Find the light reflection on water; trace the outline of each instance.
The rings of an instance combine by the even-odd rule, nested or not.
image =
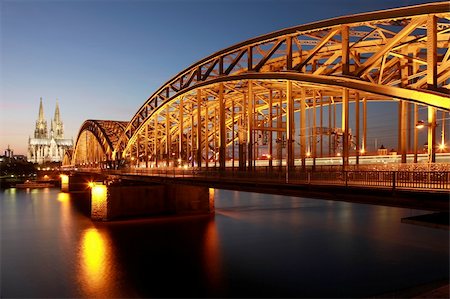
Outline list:
[[[220,250],[220,242],[218,233],[216,225],[214,220],[212,220],[207,223],[204,236],[204,241],[203,256],[204,258],[203,265],[206,276],[205,278],[210,292],[216,292],[219,290],[223,290],[223,279],[222,275],[223,269]]]
[[[102,234],[95,228],[92,228],[84,230],[80,244],[80,255],[79,259],[80,273],[80,282],[84,292],[90,297],[98,297],[106,290],[108,290],[108,278],[110,274],[106,272],[107,258],[110,254],[109,249],[110,244],[108,244],[105,235],[107,234]]]
[[[104,223],[94,223],[81,212],[78,199],[54,189],[15,190],[9,189],[0,192],[2,291],[2,297],[209,297],[213,296],[228,297],[332,297],[343,296],[348,297],[371,296],[448,278],[449,266],[449,232],[399,223],[401,218],[424,213],[423,211],[281,196],[216,190],[216,217],[185,216],[174,218],[161,217]]]

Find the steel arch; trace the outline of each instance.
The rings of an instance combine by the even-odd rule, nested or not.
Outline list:
[[[217,81],[227,82],[240,75],[250,78],[263,75],[272,78],[293,78],[306,80],[341,86],[346,86],[363,91],[371,88],[373,93],[392,96],[397,99],[412,100],[443,109],[449,110],[448,81],[450,73],[450,52],[448,48],[450,33],[448,3],[439,2],[409,7],[361,14],[327,20],[285,29],[248,40],[220,51],[199,61],[178,74],[157,90],[142,106],[129,123],[116,148],[119,152],[126,148],[126,144],[142,127],[146,123],[153,111],[186,92]]]
[[[83,134],[90,132],[97,142],[100,147],[102,152],[102,156],[101,161],[108,161],[113,159],[114,150],[118,143],[120,137],[124,132],[128,122],[124,121],[98,120],[86,120],[82,125],[77,136],[76,145],[71,158],[71,164],[75,164],[80,158],[86,160],[85,162],[89,162],[86,159],[89,153],[81,153],[80,148],[82,143],[80,139],[82,139]]]

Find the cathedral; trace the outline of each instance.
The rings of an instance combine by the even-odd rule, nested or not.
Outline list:
[[[42,101],[42,98],[40,98],[39,114],[34,133],[34,138],[29,137],[28,146],[28,151],[27,158],[29,162],[41,164],[48,162],[61,162],[64,157],[65,151],[73,147],[73,139],[64,139],[63,124],[60,117],[59,105],[57,101],[53,120],[51,120],[50,132],[48,131],[47,122],[44,117],[44,113]]]

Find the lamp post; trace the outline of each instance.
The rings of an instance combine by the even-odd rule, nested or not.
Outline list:
[[[428,144],[427,148],[428,154],[428,163],[435,163],[436,146],[435,141],[435,129],[437,126],[437,124],[433,118],[431,122],[426,123],[422,120],[419,120],[416,124],[416,128],[419,129],[426,127],[428,128]],[[417,142],[417,140],[414,141]]]

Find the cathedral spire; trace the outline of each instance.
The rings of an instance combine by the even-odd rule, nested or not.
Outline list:
[[[54,115],[54,119],[55,123],[59,123],[60,121],[60,112],[59,108],[58,99],[56,99],[56,106]]]
[[[44,115],[42,100],[42,97],[40,97],[39,115],[38,120],[39,121],[43,122],[44,120],[45,122]]]
[[[53,135],[55,139],[62,139],[64,138],[63,133],[63,124],[60,117],[60,112],[58,99],[56,99],[56,105],[55,110],[54,117],[52,121],[52,127]]]
[[[44,117],[44,113],[42,101],[42,96],[40,99],[39,114],[38,119],[36,122],[35,134],[35,138],[47,138],[48,134],[47,127],[47,122]]]

